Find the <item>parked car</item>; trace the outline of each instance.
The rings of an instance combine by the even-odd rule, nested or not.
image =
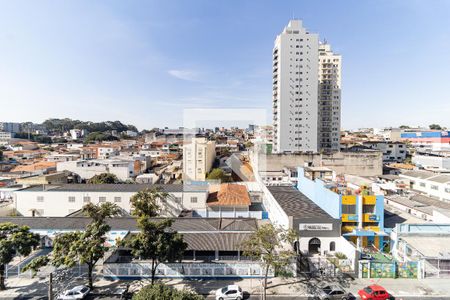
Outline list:
[[[387,300],[391,299],[392,296],[386,291],[386,289],[379,285],[370,285],[358,291],[358,295],[360,296],[362,300]]]
[[[69,290],[64,291],[57,299],[62,300],[69,300],[84,299],[89,292],[90,292],[90,288],[86,286],[80,285],[81,286],[76,286],[73,288]]]
[[[349,300],[354,298],[352,294],[347,292],[337,285],[327,285],[317,289],[315,296],[316,299],[325,300],[332,300],[336,299],[343,300]]]
[[[242,300],[243,298],[243,293],[241,288],[237,285],[227,285],[229,286],[223,288],[216,291],[216,300],[230,300],[228,299],[237,300]]]

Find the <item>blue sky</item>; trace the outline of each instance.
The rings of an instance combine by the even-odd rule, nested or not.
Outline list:
[[[450,98],[448,90],[450,85],[450,1],[443,0],[403,1],[388,0],[354,1],[284,1],[240,0],[214,1],[210,0],[112,1],[20,1],[0,0],[0,120],[41,122],[50,117],[67,117],[85,120],[118,120],[137,125],[139,129],[166,126],[173,127],[182,125],[183,108],[266,108],[270,116],[271,102],[271,53],[275,37],[293,16],[302,19],[306,27],[327,40],[335,51],[343,55],[343,128],[394,126],[403,124],[422,125],[437,123],[450,127]]]

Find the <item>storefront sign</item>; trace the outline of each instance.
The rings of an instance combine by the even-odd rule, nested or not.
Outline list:
[[[333,224],[329,223],[322,224],[318,223],[303,223],[299,224],[299,230],[310,231],[329,231],[333,230]]]

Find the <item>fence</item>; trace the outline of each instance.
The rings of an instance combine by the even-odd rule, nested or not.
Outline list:
[[[423,261],[423,277],[426,278],[450,278],[450,260],[448,259],[429,259]]]
[[[419,278],[419,266],[418,262],[388,262],[366,261],[359,261],[359,277],[362,278],[408,278],[415,279]]]
[[[213,277],[230,278],[259,278],[264,277],[264,271],[262,265],[258,262],[226,263],[219,262],[215,263],[174,263],[160,264],[157,268],[156,273],[156,277],[161,278],[209,278]],[[120,264],[114,263],[108,263],[103,265],[103,273],[104,277],[130,279],[146,278],[151,277],[151,262],[137,262],[133,263],[125,263]],[[274,274],[271,269],[268,276],[273,278]]]

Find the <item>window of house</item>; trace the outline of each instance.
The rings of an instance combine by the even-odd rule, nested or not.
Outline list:
[[[44,197],[42,196],[37,196],[37,202],[44,202]]]
[[[114,197],[114,202],[117,202],[115,203],[120,202],[121,202],[121,197]]]
[[[72,203],[75,202],[75,197],[73,196],[69,196],[68,199],[68,201]]]
[[[438,186],[434,185],[431,185],[431,189],[436,190],[438,190]]]
[[[198,199],[197,197],[191,197],[190,199],[191,203],[197,203]]]
[[[333,241],[331,242],[330,243],[330,251],[335,251],[335,247],[336,249],[335,245],[336,246],[334,241]]]
[[[91,200],[92,199],[88,196],[84,196],[83,198],[83,202],[85,203],[89,203]]]
[[[181,203],[182,202],[182,198],[180,197],[175,197],[175,202],[177,203]]]
[[[106,197],[99,197],[99,202],[106,202]]]
[[[418,184],[421,186],[419,187],[426,187],[426,184],[422,182]]]

